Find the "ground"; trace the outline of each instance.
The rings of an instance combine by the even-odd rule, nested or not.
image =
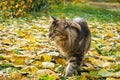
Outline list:
[[[48,39],[49,26],[51,22],[48,16],[43,15],[42,17],[38,17],[38,18],[29,16],[29,18],[17,18],[5,19],[1,18],[0,29],[0,80],[61,80],[66,80],[64,76],[63,76],[66,63],[66,60],[62,57],[59,56],[59,52],[55,47],[53,43]],[[72,20],[75,17],[79,17],[79,16],[83,18],[88,22],[88,27],[89,25],[92,34],[92,38],[91,47],[88,53],[86,54],[84,63],[81,67],[82,73],[81,71],[81,76],[77,75],[71,77],[69,80],[119,80],[120,78],[120,25],[120,14],[118,10],[117,11],[113,11],[100,8],[92,6],[88,4],[81,4],[69,3],[67,4],[58,5],[56,9],[54,5],[53,7],[54,9],[48,14],[51,14],[59,18],[61,14],[62,15],[65,15],[68,20]],[[92,4],[94,3],[89,3]]]

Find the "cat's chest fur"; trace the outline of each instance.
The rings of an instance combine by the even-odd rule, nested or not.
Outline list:
[[[69,42],[68,41],[64,42],[66,41],[62,42],[64,41],[55,41],[55,44],[57,48],[60,52],[61,55],[62,53],[62,55],[67,57],[68,55],[69,57],[69,47],[68,49],[69,45]]]
[[[61,54],[69,58],[71,54],[71,53],[76,45],[77,47],[78,45],[74,43],[78,43],[76,42],[77,38],[77,35],[78,37],[76,30],[72,29],[69,29],[65,31],[69,34],[68,35],[67,38],[64,40],[56,40],[55,43]]]

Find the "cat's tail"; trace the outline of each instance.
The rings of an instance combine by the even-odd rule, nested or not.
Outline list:
[[[85,34],[85,35],[89,35],[90,33],[90,32],[87,22],[82,18],[79,17],[75,18],[72,20],[80,25],[82,30]]]
[[[82,27],[85,27],[83,26],[88,27],[87,24],[87,23],[83,18],[77,17],[72,20],[77,23]]]
[[[77,23],[86,22],[83,18],[79,17],[77,17],[72,20]]]
[[[81,38],[85,40],[84,41],[83,43],[85,44],[82,45],[81,43],[81,47],[85,46],[84,47],[85,50],[81,49],[84,51],[85,51],[85,53],[89,50],[91,42],[91,33],[87,23],[83,18],[77,17],[78,18],[74,18],[73,21],[80,25],[81,29]]]

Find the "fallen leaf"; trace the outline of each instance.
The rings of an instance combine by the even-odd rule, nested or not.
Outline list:
[[[31,71],[32,74],[36,74],[38,70],[38,68],[34,66],[32,66],[30,67]]]
[[[12,43],[10,39],[6,39],[2,41],[4,42],[2,43],[7,44],[12,44]]]
[[[14,79],[20,80],[22,75],[20,73],[16,72],[12,72],[11,74],[11,78]]]
[[[98,77],[98,71],[90,71],[90,75],[94,77]]]
[[[66,60],[61,58],[58,58],[55,60],[57,64],[63,64],[61,65],[65,66],[67,61]]]
[[[30,73],[30,67],[26,66],[27,67],[23,67],[20,72],[23,74]]]
[[[47,75],[52,76],[56,78],[55,80],[58,79],[59,80],[59,78],[57,74],[53,71],[48,69],[40,69],[42,70],[38,70],[38,76],[40,77],[44,75]],[[54,79],[53,78],[53,80],[54,80]]]
[[[42,62],[42,68],[50,68],[51,69],[55,67],[55,64],[51,62]]]
[[[38,67],[38,68],[42,68],[42,62],[38,61],[36,61],[31,64],[34,65]]]
[[[43,62],[47,61],[50,62],[52,60],[52,56],[51,56],[47,54],[42,54],[40,57],[40,61],[45,61]]]
[[[111,56],[100,56],[100,58],[102,58],[104,60],[111,61],[115,61],[115,58]]]
[[[15,65],[25,65],[25,61],[28,57],[29,56],[21,55],[13,54],[11,58],[12,63]]]
[[[111,77],[112,75],[112,73],[107,71],[106,69],[102,69],[98,72],[98,76],[99,75],[103,77]]]
[[[64,67],[62,65],[58,65],[60,66],[56,67],[54,71],[56,72],[60,72],[59,73],[64,71]]]
[[[106,78],[106,80],[118,80],[120,79],[110,78]]]

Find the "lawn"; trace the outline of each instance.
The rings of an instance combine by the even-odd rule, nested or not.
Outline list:
[[[111,11],[104,8],[97,7],[95,6],[90,5],[92,4],[86,3],[88,4],[84,3],[86,4],[73,3],[70,3],[66,4],[61,4],[58,6],[53,6],[53,9],[51,11],[52,15],[57,16],[63,15],[63,14],[67,17],[72,18],[77,17],[81,17],[87,20],[92,22],[96,21],[103,22],[110,22],[108,23],[113,22],[119,22],[120,16],[120,15],[119,11]]]
[[[0,11],[0,80],[65,80],[67,79],[63,76],[65,65],[66,65],[66,61],[65,59],[60,57],[59,52],[55,47],[53,43],[48,39],[49,26],[51,22],[49,18],[49,14],[50,15],[54,16],[59,19],[63,14],[67,18],[65,19],[71,20],[76,17],[81,17],[85,19],[88,23],[89,28],[90,27],[92,38],[91,47],[88,53],[84,62],[83,66],[81,66],[81,71],[82,69],[81,75],[75,75],[68,79],[71,80],[119,80],[120,78],[120,25],[120,11],[112,11],[107,9],[94,6],[88,3],[65,3],[67,4],[61,3],[63,4],[55,5],[51,6],[51,9],[46,13],[42,13],[40,12],[36,13],[41,15],[39,16],[34,16],[29,14],[29,15],[25,17],[15,18],[5,18],[2,13],[2,11]]]

